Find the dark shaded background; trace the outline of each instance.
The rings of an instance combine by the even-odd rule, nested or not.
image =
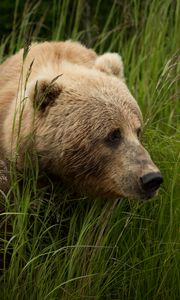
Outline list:
[[[23,17],[23,13],[25,6],[32,5],[37,5],[39,2],[38,9],[33,20],[34,26],[38,22],[43,15],[44,18],[43,23],[43,27],[40,31],[40,37],[43,39],[47,39],[51,38],[51,32],[53,24],[53,13],[52,9],[53,3],[61,3],[61,0],[51,1],[47,0],[33,1],[26,0],[28,1],[21,0],[17,1],[14,0],[12,1],[0,0],[0,39],[10,34],[12,30],[13,26],[13,22],[15,13],[15,9],[17,6],[17,15],[16,19],[19,23]],[[82,13],[81,24],[81,29],[85,29],[88,25],[88,20],[94,15],[95,9],[97,5],[97,0],[91,0],[87,1],[83,0],[81,2]],[[98,15],[98,18],[96,18],[94,26],[97,26],[97,30],[103,25],[114,2],[114,0],[110,0],[106,1],[101,1],[100,5],[101,7],[101,14]],[[79,1],[70,0],[69,14],[72,14],[71,6],[72,6]],[[125,1],[116,1],[116,4],[121,7]],[[69,34],[67,31],[67,35]],[[73,23],[72,28],[73,30]]]

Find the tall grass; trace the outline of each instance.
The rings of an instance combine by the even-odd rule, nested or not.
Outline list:
[[[38,169],[30,171],[25,168],[23,186],[19,187],[16,176],[12,178],[13,203],[9,194],[0,200],[5,209],[1,214],[0,250],[3,261],[0,280],[0,299],[52,300],[57,299],[91,299],[178,300],[180,293],[180,188],[180,156],[179,152],[180,132],[179,76],[180,14],[180,2],[169,0],[149,0],[113,1],[110,10],[105,10],[103,1],[99,0],[96,5],[90,5],[90,1],[60,1],[54,0],[52,6],[48,7],[40,20],[33,29],[32,40],[40,40],[49,14],[52,18],[47,31],[48,38],[57,40],[70,38],[84,42],[95,49],[99,53],[114,51],[120,53],[124,60],[127,83],[142,109],[145,121],[144,134],[144,143],[162,172],[164,179],[164,183],[157,198],[147,203],[126,200],[116,201],[103,201],[99,199],[75,198],[64,189],[61,183],[55,185],[50,180],[47,188],[37,188]],[[18,0],[17,3],[12,32],[9,37],[4,37],[0,49],[1,61],[6,54],[10,55],[24,45],[24,37],[34,21],[36,15],[42,4],[26,4],[21,22],[17,23]]]

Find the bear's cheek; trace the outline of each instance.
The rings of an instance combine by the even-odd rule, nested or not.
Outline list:
[[[92,143],[88,147],[87,145],[79,146],[74,146],[74,149],[68,150],[65,151],[63,157],[63,171],[65,179],[69,179],[81,185],[88,186],[86,185],[95,186],[99,182],[103,181],[106,176],[107,178],[107,171],[109,167],[109,164],[111,160],[111,156],[109,152],[105,150],[103,145],[97,145],[96,143]]]
[[[63,170],[63,177],[66,182],[69,181],[73,185],[79,189],[86,191],[91,194],[99,195],[104,196],[108,198],[115,198],[119,197],[124,196],[124,187],[128,185],[124,180],[127,171],[125,165],[123,161],[124,157],[120,151],[115,151],[106,147],[104,144],[91,144],[90,148],[85,146],[78,147],[74,147],[74,150],[68,151],[68,150],[64,153],[63,160],[63,167],[60,169]]]

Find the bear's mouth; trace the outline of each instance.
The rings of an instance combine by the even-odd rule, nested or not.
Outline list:
[[[142,193],[141,198],[139,199],[146,201],[150,200],[151,199],[155,196],[156,196],[158,192],[159,191],[155,190],[147,193]]]

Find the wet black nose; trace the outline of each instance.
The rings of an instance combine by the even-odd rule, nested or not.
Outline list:
[[[163,178],[159,172],[151,172],[146,174],[141,177],[140,178],[141,184],[143,189],[148,192],[149,191],[156,191],[159,187],[163,181]]]

